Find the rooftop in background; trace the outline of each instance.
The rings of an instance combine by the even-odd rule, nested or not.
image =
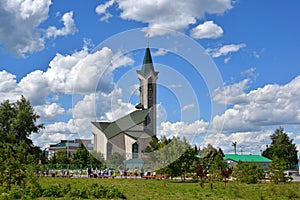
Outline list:
[[[250,155],[252,154],[247,155],[231,154],[225,154],[224,160],[228,160],[228,159],[232,160],[236,162],[240,161],[243,162],[249,162],[262,163],[262,162],[266,163],[270,163],[273,161],[263,156],[259,155]]]
[[[90,145],[91,144],[91,140],[85,139],[76,139],[74,140],[61,140],[61,142],[56,144],[50,144],[50,148],[49,149],[57,148],[72,147],[79,147],[79,144],[82,143],[86,146]]]

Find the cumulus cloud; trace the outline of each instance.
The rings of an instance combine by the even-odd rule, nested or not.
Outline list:
[[[0,43],[4,45],[6,50],[11,53],[18,57],[23,57],[27,54],[37,52],[43,50],[45,46],[45,39],[51,37],[73,34],[77,31],[74,21],[72,17],[73,13],[72,11],[64,14],[61,20],[65,26],[63,28],[59,29],[53,26],[45,29],[39,27],[48,17],[49,9],[51,4],[52,4],[51,0],[25,0],[21,1],[1,0],[0,3],[0,21],[3,22],[0,27]]]
[[[215,102],[226,105],[231,104],[239,104],[248,103],[247,95],[245,94],[244,90],[248,88],[248,84],[250,80],[251,79],[245,79],[241,81],[241,82],[230,85],[223,87],[219,87],[214,90],[212,94],[212,98]]]
[[[104,92],[109,93],[113,88],[113,78],[112,71],[117,68],[123,66],[129,65],[133,63],[133,60],[130,58],[125,56],[123,57],[119,52],[113,53],[111,49],[104,47],[104,48],[91,54],[89,54],[87,49],[84,49],[71,55],[65,55],[57,54],[53,60],[49,63],[50,69],[45,73],[51,86],[51,91],[55,93],[63,93],[72,94],[73,92],[78,93],[91,93],[100,90]]]
[[[245,83],[241,82],[239,87],[238,85],[227,88],[227,96],[234,97],[228,92],[232,91],[232,94],[236,93],[243,101],[236,101],[234,98],[230,100],[235,103],[232,108],[226,110],[223,114],[215,116],[213,120],[213,127],[218,129],[223,126],[223,131],[228,132],[239,131],[243,132],[250,131],[256,131],[260,130],[264,127],[274,125],[294,124],[297,125],[300,123],[300,106],[298,102],[298,98],[300,94],[300,75],[290,82],[284,85],[270,84],[258,89],[250,91],[249,93],[242,93],[241,90],[244,87]]]
[[[20,93],[21,91],[16,81],[16,76],[4,70],[2,71],[0,71],[0,102],[2,102],[8,99],[11,101],[15,101],[19,99],[20,97]]]
[[[57,28],[53,26],[48,27],[47,31],[46,32],[46,36],[47,38],[54,37],[54,38],[58,36],[63,36],[71,34],[75,34],[78,31],[75,24],[73,17],[73,12],[71,11],[66,13],[62,16],[61,20],[65,26],[60,29]]]
[[[48,95],[49,91],[49,84],[47,79],[45,76],[44,72],[39,70],[37,70],[28,74],[23,78],[21,80],[18,84],[21,90],[23,95],[31,101],[32,105],[40,105],[45,103],[45,99]]]
[[[100,21],[106,21],[113,16],[108,12],[107,13],[107,9],[113,5],[114,4],[114,0],[109,0],[111,1],[107,1],[106,3],[98,5],[96,8],[96,13],[101,16]]]
[[[207,21],[202,24],[200,24],[191,30],[190,33],[191,37],[198,39],[215,39],[221,37],[223,34],[223,29],[212,21]]]
[[[266,148],[266,144],[270,144],[270,140],[269,136],[273,133],[272,130],[262,130],[262,131],[240,132],[236,132],[229,134],[220,133],[210,134],[205,137],[203,143],[201,143],[201,146],[206,146],[209,144],[222,149],[224,153],[234,153],[234,148],[232,145],[233,142],[237,142],[237,153],[241,152],[241,151],[246,154],[259,154]]]
[[[32,0],[17,1],[1,0],[0,3],[0,21],[3,22],[0,28],[0,42],[3,43],[8,51],[13,52],[18,56],[22,56],[28,52],[30,53],[38,51],[44,48],[44,41],[39,32],[37,28],[44,20],[48,18],[49,7],[51,4],[51,0],[42,0],[38,1]]]
[[[159,125],[158,130],[159,135],[163,135],[167,137],[176,136],[181,137],[185,136],[186,138],[191,139],[196,136],[205,132],[206,134],[209,123],[202,120],[197,120],[192,123],[188,123],[183,121],[181,121],[173,123],[166,121],[168,122],[163,122]]]
[[[182,30],[186,29],[190,25],[195,24],[198,20],[203,18],[205,14],[223,14],[232,8],[232,0],[192,0],[186,1],[158,0],[152,1],[148,0],[144,1],[126,0],[115,0],[114,2],[118,5],[118,9],[121,11],[120,16],[122,19],[129,20],[133,20],[144,23],[148,24],[149,28],[162,28],[174,30]],[[104,16],[108,14],[107,8],[113,4],[112,0],[104,4],[99,5],[97,13]],[[167,30],[161,31],[156,30],[154,31],[150,29],[149,36],[165,34]]]
[[[39,121],[43,122],[43,123],[47,122],[51,122],[55,120],[60,115],[65,113],[65,109],[61,107],[61,106],[56,103],[51,103],[53,104],[48,104],[36,106],[34,106],[34,109],[36,112],[40,117]]]
[[[215,58],[222,56],[225,56],[231,53],[236,52],[237,52],[242,48],[246,47],[246,44],[242,43],[240,44],[233,44],[225,45],[219,48],[211,49],[210,48],[206,50],[210,56],[211,55],[214,59]]]

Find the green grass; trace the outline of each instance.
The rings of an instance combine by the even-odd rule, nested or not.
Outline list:
[[[300,183],[294,183],[278,184],[276,185],[272,183],[246,184],[242,184],[238,182],[229,182],[225,188],[223,182],[214,182],[212,193],[210,190],[210,186],[209,182],[205,182],[203,190],[198,183],[190,182],[185,182],[168,180],[165,188],[163,180],[126,179],[109,179],[67,178],[39,178],[43,188],[55,185],[61,187],[71,187],[72,190],[84,190],[84,188],[94,183],[105,186],[113,186],[125,195],[127,199],[139,199],[143,200],[162,199],[168,199],[166,200],[177,199],[187,200],[194,199],[249,199],[262,200],[273,199],[271,200],[296,199],[300,199],[300,191],[299,189]],[[39,200],[54,199],[70,199],[70,197],[48,198],[43,197]]]

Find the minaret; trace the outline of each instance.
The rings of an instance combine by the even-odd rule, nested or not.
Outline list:
[[[140,94],[140,102],[141,103],[136,106],[137,109],[149,109],[149,113],[145,121],[144,126],[144,130],[153,136],[156,135],[156,81],[158,77],[158,72],[155,71],[153,65],[150,50],[149,46],[148,48],[147,46],[146,51],[144,57],[143,64],[141,70],[137,70],[138,77],[140,82],[140,88],[139,86]]]

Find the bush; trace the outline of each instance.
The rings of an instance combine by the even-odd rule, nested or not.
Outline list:
[[[61,192],[60,187],[59,185],[53,185],[49,186],[43,190],[42,196],[45,197],[61,197],[63,196]]]

